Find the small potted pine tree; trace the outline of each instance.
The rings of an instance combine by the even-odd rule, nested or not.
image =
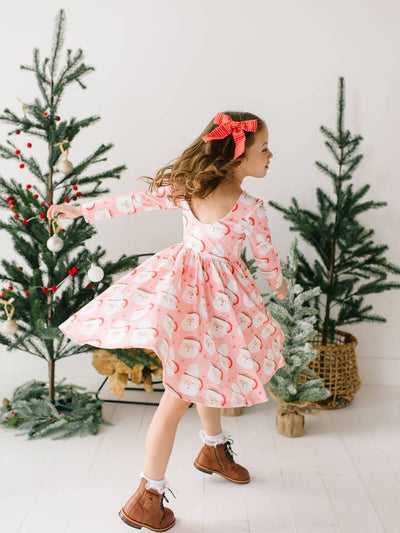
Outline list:
[[[267,306],[272,315],[280,324],[285,336],[282,354],[287,364],[278,370],[268,383],[268,389],[274,399],[281,403],[276,416],[276,428],[279,433],[288,437],[297,437],[303,435],[305,424],[304,413],[313,414],[320,414],[318,401],[323,400],[330,396],[330,391],[325,388],[321,379],[307,366],[319,355],[309,342],[315,335],[314,325],[317,319],[317,309],[308,304],[320,294],[320,288],[316,287],[306,290],[296,281],[298,268],[298,261],[297,238],[291,245],[289,254],[286,261],[282,263],[283,274],[288,283],[288,290],[287,297],[281,301],[274,295],[270,296],[264,295]],[[299,378],[302,375],[311,378],[301,384]]]

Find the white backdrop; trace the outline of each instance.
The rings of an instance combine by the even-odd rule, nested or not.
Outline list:
[[[120,181],[109,179],[110,194],[146,188],[135,178],[144,174],[153,176],[159,168],[180,154],[216,113],[228,109],[245,110],[261,115],[268,123],[273,160],[266,179],[246,178],[242,186],[251,194],[288,206],[293,195],[304,208],[316,209],[315,190],[318,185],[330,190],[330,181],[314,166],[316,160],[332,163],[319,129],[321,124],[335,128],[338,78],[344,75],[346,86],[345,127],[365,138],[360,148],[365,157],[354,177],[354,186],[373,185],[367,198],[388,202],[388,206],[360,218],[366,226],[374,228],[377,242],[389,245],[388,260],[400,265],[400,252],[398,244],[399,210],[396,204],[400,189],[398,174],[397,121],[399,115],[399,41],[397,24],[400,9],[394,0],[277,1],[201,0],[134,0],[70,1],[62,4],[53,0],[2,4],[0,40],[2,52],[0,107],[19,112],[21,108],[17,98],[29,102],[39,95],[33,74],[19,69],[19,65],[31,65],[33,47],[39,47],[42,58],[50,53],[54,20],[59,8],[65,8],[67,17],[66,48],[83,48],[87,64],[97,69],[85,78],[86,92],[77,85],[67,88],[59,111],[62,118],[101,115],[102,121],[79,134],[71,147],[69,159],[76,164],[103,143],[113,142],[115,146],[102,168],[125,164],[129,167]],[[388,318],[385,324],[362,324],[347,328],[360,340],[357,350],[362,382],[394,384],[400,382],[400,360],[397,343],[399,290],[367,297],[375,312]],[[117,259],[121,254],[155,252],[182,239],[182,219],[179,210],[146,213],[96,223],[98,234],[87,244],[91,249],[99,243],[106,249],[108,259]],[[10,374],[10,386],[20,384],[21,376],[46,377],[46,365],[32,356],[16,352],[11,355],[1,345],[2,371]],[[279,211],[268,208],[273,241],[281,257],[285,259],[293,234]],[[83,379],[92,371],[83,355],[59,363],[57,376],[78,374]],[[0,175],[31,181],[26,171],[20,171],[16,164],[0,160]],[[1,257],[15,256],[9,236],[0,232]],[[33,149],[40,161],[45,162],[46,147],[35,139]],[[6,142],[8,128],[0,123],[0,143]],[[257,284],[264,293],[268,286],[260,279]],[[313,252],[302,243],[302,248],[311,259]],[[2,219],[10,216],[2,211]]]

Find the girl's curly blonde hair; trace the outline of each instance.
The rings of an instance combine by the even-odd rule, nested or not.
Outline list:
[[[247,112],[223,111],[235,121],[257,120],[257,132],[244,131],[245,135],[245,152],[234,160],[235,143],[231,134],[223,139],[205,142],[202,138],[218,126],[213,122],[214,118],[209,122],[203,131],[181,155],[159,170],[154,178],[142,175],[139,179],[146,180],[149,184],[148,190],[157,192],[160,187],[171,186],[171,193],[168,198],[176,205],[179,198],[189,202],[192,197],[205,198],[214,190],[221,181],[233,179],[235,168],[239,166],[246,154],[246,150],[254,143],[255,136],[262,127],[266,127],[265,122],[256,115]]]

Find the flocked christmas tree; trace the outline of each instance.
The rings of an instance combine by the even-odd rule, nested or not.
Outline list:
[[[93,225],[87,224],[82,217],[75,219],[64,229],[55,218],[52,222],[45,216],[49,205],[97,197],[110,191],[104,185],[105,179],[120,178],[125,165],[90,173],[91,166],[107,160],[105,156],[113,144],[103,144],[82,160],[73,165],[68,159],[68,152],[79,133],[101,119],[97,115],[81,119],[60,117],[59,110],[64,91],[74,83],[85,89],[82,78],[95,69],[84,64],[82,49],[74,53],[68,48],[65,61],[59,70],[61,50],[64,42],[65,24],[65,10],[60,10],[57,15],[51,56],[41,61],[38,49],[34,49],[33,66],[20,66],[35,75],[41,95],[30,103],[22,102],[21,114],[5,108],[0,120],[11,126],[10,139],[0,146],[0,157],[14,161],[17,177],[4,178],[0,175],[0,206],[7,209],[9,215],[0,224],[0,228],[10,233],[15,250],[21,257],[21,261],[10,259],[3,253],[1,279],[4,285],[0,296],[8,318],[1,326],[0,342],[10,350],[18,349],[48,361],[49,374],[48,400],[56,406],[55,363],[60,359],[92,350],[92,346],[86,345],[78,346],[63,335],[57,326],[110,285],[113,275],[137,267],[139,255],[123,256],[115,262],[101,261],[106,252],[98,246],[92,253],[85,248],[85,242],[96,233]],[[122,350],[115,350],[122,360],[132,365],[139,360]],[[47,168],[41,168],[37,158],[44,153],[47,157]],[[43,398],[43,387],[35,384],[36,390],[33,395],[37,398]],[[27,392],[20,391],[16,396],[27,398]],[[55,415],[57,411],[47,404],[47,409]]]
[[[285,337],[282,354],[286,362],[285,366],[279,369],[270,380],[268,385],[275,395],[283,401],[288,403],[297,402],[315,402],[325,399],[330,396],[330,391],[325,388],[321,379],[308,367],[309,363],[317,357],[317,352],[309,342],[315,335],[315,324],[317,320],[317,309],[310,304],[320,293],[320,288],[316,287],[306,290],[297,282],[298,261],[297,238],[292,242],[286,262],[282,262],[282,273],[288,284],[287,298],[280,300],[274,295],[270,296],[264,295],[267,308],[281,326]],[[303,374],[311,378],[305,383],[298,383],[299,374]]]
[[[337,327],[366,321],[373,322],[385,322],[386,318],[370,313],[372,306],[364,304],[364,297],[373,293],[378,293],[400,287],[400,283],[386,280],[389,273],[400,274],[400,268],[386,260],[384,253],[389,249],[387,245],[375,244],[373,238],[374,230],[365,228],[358,219],[359,215],[373,209],[386,206],[387,202],[379,202],[364,199],[371,186],[367,184],[353,191],[352,176],[364,156],[357,153],[362,137],[344,129],[344,110],[345,104],[344,79],[339,77],[339,86],[337,124],[336,132],[324,126],[320,129],[326,139],[325,143],[336,165],[336,169],[317,160],[316,165],[331,181],[334,193],[332,197],[318,186],[317,191],[318,213],[299,207],[296,199],[292,197],[292,206],[285,208],[272,201],[268,203],[285,214],[284,218],[292,223],[291,230],[298,231],[304,240],[313,247],[317,255],[313,265],[308,262],[304,254],[299,251],[298,281],[306,290],[317,286],[321,287],[321,295],[316,297],[316,306],[318,310],[317,328],[322,332],[322,345],[334,342],[335,331]]]

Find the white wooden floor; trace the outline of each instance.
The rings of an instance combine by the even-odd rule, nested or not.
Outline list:
[[[337,411],[325,411],[322,417],[306,416],[306,432],[303,437],[289,439],[280,435],[275,430],[276,403],[272,398],[266,403],[251,407],[241,417],[223,417],[223,427],[232,433],[236,460],[248,468],[252,476],[252,482],[242,486],[231,483],[216,475],[205,475],[196,470],[192,463],[201,445],[198,433],[201,428],[195,405],[189,409],[179,427],[167,475],[176,499],[168,492],[169,505],[176,515],[177,523],[170,531],[176,533],[311,533],[336,532],[361,533],[400,532],[400,387],[363,386],[351,406]],[[105,403],[104,408],[105,417],[115,426],[103,427],[100,434],[57,441],[47,439],[27,441],[25,436],[0,427],[1,470],[0,499],[0,533],[115,533],[136,530],[123,523],[118,516],[119,509],[136,489],[142,469],[146,431],[156,407]],[[157,402],[160,393],[126,392],[126,399],[146,399]]]

